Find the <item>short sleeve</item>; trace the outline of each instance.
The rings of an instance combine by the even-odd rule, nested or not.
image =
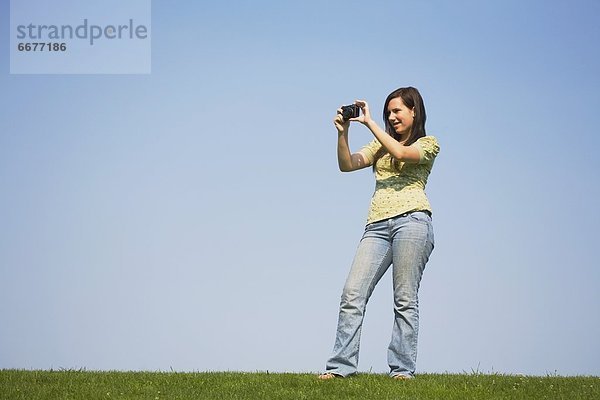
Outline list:
[[[375,139],[369,143],[361,148],[359,152],[363,155],[363,157],[369,164],[373,164],[375,156],[377,152],[382,146],[380,142],[376,139]]]
[[[432,136],[427,136],[420,138],[413,144],[418,150],[420,155],[420,159],[419,164],[431,163],[435,159],[439,152],[440,148],[438,142],[436,138]]]

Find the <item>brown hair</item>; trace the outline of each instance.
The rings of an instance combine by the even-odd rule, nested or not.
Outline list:
[[[409,146],[422,137],[426,136],[425,126],[426,118],[426,114],[423,100],[418,90],[413,87],[398,88],[388,95],[383,108],[383,118],[386,132],[399,142],[400,136],[395,131],[389,120],[390,111],[388,110],[388,106],[391,100],[399,97],[406,106],[414,111],[414,121],[409,136],[404,145]],[[387,153],[387,150],[382,146],[375,155],[373,165],[373,169],[375,169],[375,165],[378,159]],[[392,165],[397,169],[399,164],[397,160],[392,157]]]

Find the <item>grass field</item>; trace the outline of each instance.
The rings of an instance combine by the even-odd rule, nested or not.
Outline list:
[[[326,381],[318,381],[315,374],[253,373],[216,372],[194,373],[162,372],[105,372],[77,370],[43,371],[11,370],[0,370],[0,400],[65,399],[85,400],[100,399],[141,399],[150,400],[173,399],[396,399],[567,399],[600,399],[600,377],[568,377],[550,376],[542,377],[526,376],[471,374],[423,374],[410,381],[395,381],[385,375],[373,374],[362,374],[349,378]]]

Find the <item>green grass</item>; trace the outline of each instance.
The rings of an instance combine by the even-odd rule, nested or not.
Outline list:
[[[139,399],[150,400],[173,399],[330,399],[481,399],[600,399],[600,377],[520,376],[493,374],[422,374],[412,381],[396,381],[384,375],[374,374],[362,374],[349,378],[326,381],[318,381],[315,374],[253,373],[216,372],[196,373],[161,372],[129,372],[70,370],[50,371],[0,370],[0,400],[65,399],[87,400],[100,399]]]

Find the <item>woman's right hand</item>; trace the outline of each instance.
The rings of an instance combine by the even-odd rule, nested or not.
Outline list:
[[[334,124],[338,132],[339,133],[343,133],[347,132],[349,127],[350,122],[348,119],[347,121],[343,119],[342,114],[342,110],[340,107],[337,111],[336,117],[334,119]]]

